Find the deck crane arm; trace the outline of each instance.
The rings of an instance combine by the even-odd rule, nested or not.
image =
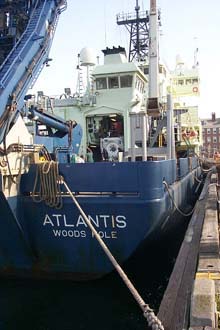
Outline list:
[[[49,60],[49,53],[60,14],[67,6],[67,0],[35,0],[25,29],[20,37],[16,42],[11,50],[0,66],[0,143],[2,143],[6,137],[8,132],[13,125],[20,114],[22,114],[22,109],[24,105],[24,98],[29,88],[33,85],[44,66]]]

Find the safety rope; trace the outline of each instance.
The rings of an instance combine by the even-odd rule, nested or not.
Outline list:
[[[204,169],[201,165],[201,170],[206,173],[207,173],[212,171],[212,168],[208,169]]]
[[[195,207],[194,205],[193,209],[188,213],[184,213],[177,205],[173,197],[170,192],[168,183],[164,180],[163,183],[164,185],[167,190],[169,196],[173,204],[176,209],[182,216],[187,217],[191,216],[193,214]]]
[[[109,249],[93,226],[84,212],[81,207],[77,200],[69,188],[63,177],[60,176],[57,181],[64,185],[67,191],[71,197],[86,223],[99,243],[105,253],[128,288],[139,305],[143,312],[144,317],[147,319],[148,324],[152,329],[153,330],[164,330],[164,328],[160,321],[149,306],[150,305],[146,304],[140,295],[127,276],[114,257],[111,253]]]
[[[194,179],[199,183],[202,183],[203,181],[198,179],[196,175],[194,175]]]
[[[63,206],[62,200],[62,196],[60,186],[58,179],[59,176],[58,163],[54,161],[47,161],[38,164],[36,174],[33,191],[32,193],[32,197],[35,202],[38,202],[45,201],[46,205],[59,209]],[[36,190],[39,189],[39,191]]]

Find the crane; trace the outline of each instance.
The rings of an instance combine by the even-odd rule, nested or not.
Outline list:
[[[5,54],[0,53],[0,121],[0,143],[4,142],[9,132],[16,122],[19,117],[24,115],[23,111],[24,107],[24,98],[29,88],[34,84],[43,68],[49,62],[49,53],[60,14],[67,8],[67,0],[18,0],[14,1],[12,6],[10,1],[5,0],[0,2],[0,42],[5,43],[6,38],[12,40],[10,51],[6,50]],[[67,125],[63,122],[63,128],[65,131]]]

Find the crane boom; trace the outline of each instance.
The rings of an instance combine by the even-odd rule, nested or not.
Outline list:
[[[50,50],[60,13],[67,8],[67,0],[35,0],[26,26],[23,32],[16,42],[11,50],[7,55],[0,67],[0,143],[3,141],[7,134],[8,130],[12,127],[20,113],[21,115],[24,104],[24,98],[31,85],[33,85],[42,69],[48,61],[49,50]]]

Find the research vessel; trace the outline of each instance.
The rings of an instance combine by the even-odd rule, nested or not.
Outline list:
[[[113,271],[114,267],[105,254],[100,242],[104,242],[118,262],[123,265],[136,256],[148,241],[157,242],[168,232],[177,228],[183,214],[187,215],[193,207],[198,188],[201,169],[193,147],[186,148],[184,157],[176,147],[183,136],[180,120],[181,110],[175,114],[167,76],[169,72],[163,64],[159,64],[158,45],[158,22],[159,16],[155,1],[151,1],[150,11],[142,15],[136,6],[136,20],[145,22],[144,28],[149,29],[148,57],[137,62],[127,60],[125,48],[121,47],[105,48],[104,52],[104,64],[95,64],[92,50],[84,48],[80,54],[79,65],[85,67],[87,84],[85,92],[81,93],[80,87],[74,96],[67,89],[63,98],[52,100],[40,92],[37,99],[27,92],[36,80],[42,68],[50,62],[49,51],[59,16],[66,7],[66,1],[16,1],[16,10],[7,0],[0,3],[3,30],[0,40],[4,46],[11,37],[11,47],[5,50],[0,67],[1,99],[1,171],[0,262],[0,273],[40,277],[70,278],[79,280],[98,278]],[[19,25],[13,26],[14,18],[19,12]],[[81,81],[79,69],[79,87]]]

